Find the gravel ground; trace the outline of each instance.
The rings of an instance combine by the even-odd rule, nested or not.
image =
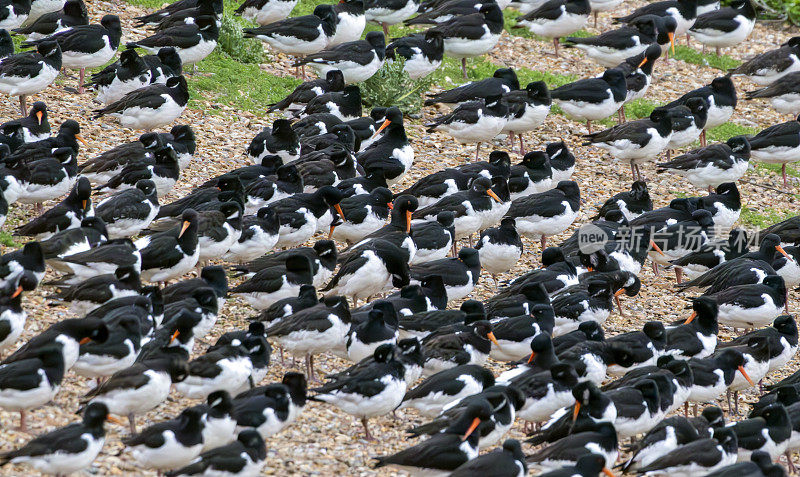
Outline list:
[[[267,441],[268,462],[263,473],[271,475],[398,475],[390,470],[372,470],[371,457],[395,452],[409,445],[403,430],[424,420],[414,411],[399,411],[395,420],[391,415],[370,421],[377,441],[364,442],[360,424],[332,406],[311,402],[295,424]],[[179,197],[207,178],[247,163],[243,153],[250,139],[265,125],[271,124],[275,117],[261,117],[223,105],[209,99],[202,104],[204,110],[188,109],[178,121],[193,125],[199,141],[195,159],[166,201]],[[525,138],[529,149],[563,137],[572,147],[578,163],[574,179],[579,183],[583,200],[582,213],[576,223],[586,222],[604,200],[613,193],[628,188],[630,181],[627,165],[614,163],[597,149],[579,146],[586,127],[554,114],[541,129]],[[123,129],[110,117],[90,122],[86,119],[96,106],[90,95],[73,94],[77,78],[59,77],[55,85],[31,100],[46,100],[54,132],[65,119],[79,119],[89,146],[81,151],[81,162],[122,142],[136,139],[141,132]],[[670,321],[686,314],[687,299],[673,291],[673,275],[663,274],[656,278],[647,266],[640,276],[644,285],[639,296],[624,301],[626,316],[612,315],[605,326],[608,335],[640,328],[645,321],[656,319]],[[490,56],[493,63],[584,76],[596,75],[603,70],[574,50],[565,50],[562,59],[551,56],[552,43],[505,35]],[[394,190],[401,190],[420,177],[441,168],[470,161],[474,155],[473,146],[457,146],[448,136],[424,133],[422,122],[438,112],[426,109],[421,120],[409,120],[406,126],[416,153],[415,169]],[[663,103],[690,89],[707,83],[721,72],[710,68],[671,60],[659,62],[648,99]],[[74,421],[79,398],[92,387],[90,382],[70,372],[53,404],[31,412],[28,421],[34,435]],[[768,187],[781,187],[780,176],[757,168],[747,175],[748,182],[740,185],[744,202],[752,210],[796,211],[796,195],[775,192]],[[134,467],[119,440],[127,433],[127,428],[110,424],[106,447],[89,472],[104,475],[152,475]],[[23,300],[30,317],[21,343],[53,323],[73,316],[62,306],[50,306],[39,289]],[[740,60],[774,47],[798,32],[772,24],[759,23],[746,43],[726,53]],[[678,191],[694,195],[704,194],[669,174],[655,175],[654,167],[643,167],[656,207],[665,206]],[[106,13],[118,14],[123,20],[124,42],[141,36],[146,32],[132,28],[131,18],[143,10],[121,2],[86,1],[94,22]],[[789,119],[776,114],[765,102],[740,102],[732,121],[746,126],[761,128]],[[227,331],[244,327],[254,311],[242,302],[232,298],[221,312],[213,338]],[[0,411],[0,449],[11,449],[29,440],[31,436],[10,429],[19,423],[17,414]],[[139,419],[139,427],[177,415],[181,409],[198,402],[173,394],[166,403]],[[539,244],[526,240],[526,253],[514,269],[500,278],[512,278],[538,265]],[[9,230],[33,217],[32,206],[14,205],[5,228]],[[325,373],[343,369],[348,363],[328,355],[318,358],[318,370]],[[17,99],[0,100],[0,116],[5,120],[17,116]],[[284,366],[275,358],[265,382],[277,382],[284,372],[300,367]],[[291,75],[287,58],[278,58],[263,67],[265,71]],[[471,297],[484,300],[493,293],[492,281],[482,281]],[[29,467],[6,466],[0,469],[3,475],[35,475]],[[797,369],[797,361],[767,378],[772,382]],[[597,32],[611,28],[609,14],[603,14]],[[620,14],[639,6],[640,2],[628,2],[613,13]],[[740,91],[752,89],[753,85],[736,79]],[[509,437],[522,438],[520,423],[511,432]],[[503,366],[490,360],[489,366],[498,373]],[[744,394],[744,400],[756,398],[755,390]],[[794,292],[790,298],[796,308],[798,296]],[[551,242],[555,243],[571,233],[572,229]],[[730,330],[721,330],[722,337],[729,338]],[[203,353],[203,345],[196,346],[195,354]],[[797,188],[797,179],[792,178],[792,188]],[[215,108],[215,115],[203,112]]]

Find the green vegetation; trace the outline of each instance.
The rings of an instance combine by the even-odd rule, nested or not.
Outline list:
[[[404,70],[404,61],[400,60],[385,63],[377,73],[360,85],[362,99],[367,107],[385,107],[396,106],[406,114],[419,112],[423,105],[423,94],[429,90],[433,81],[432,75],[413,81]]]
[[[15,241],[13,236],[7,231],[0,231],[0,245],[17,248],[21,245]]]
[[[717,56],[713,50],[709,53],[704,54],[699,51],[684,45],[676,45],[674,58],[685,62],[715,68],[724,71],[739,66],[742,62],[726,55]]]
[[[245,21],[226,13],[222,18],[218,48],[220,50],[229,56],[243,63],[264,63],[267,59],[260,41],[254,41],[243,38],[243,25]]]
[[[259,66],[254,64],[242,64],[224,53],[216,51],[198,65],[200,73],[209,73],[189,76],[190,89],[194,103],[200,98],[196,92],[202,92],[204,96],[237,109],[258,113],[266,112],[268,103],[280,100],[299,84],[301,80],[290,76],[280,77],[262,72]]]
[[[760,2],[759,5],[763,9],[759,16],[763,17],[777,19],[783,19],[787,20],[795,25],[800,25],[800,0],[765,0],[764,2]]]
[[[789,211],[779,211],[772,208],[767,208],[760,212],[755,211],[746,206],[742,206],[740,217],[739,219],[740,223],[761,228],[764,228],[782,221],[795,214]]]
[[[743,135],[751,135],[756,133],[757,129],[752,128],[740,125],[732,122],[728,122],[706,132],[707,141],[709,144],[717,142],[723,142],[734,136]]]

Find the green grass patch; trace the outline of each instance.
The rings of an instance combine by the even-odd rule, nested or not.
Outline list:
[[[200,98],[199,93],[218,102],[243,110],[259,113],[265,112],[269,103],[280,100],[300,84],[302,80],[292,77],[279,77],[261,71],[258,65],[241,63],[223,53],[216,51],[198,65],[199,71],[207,74],[200,74],[189,77],[190,89],[194,103]]]
[[[756,211],[746,206],[742,206],[739,222],[743,224],[763,228],[767,227],[782,221],[795,214],[788,211],[779,211],[772,208],[767,208],[761,211]]]
[[[13,236],[9,232],[3,231],[0,234],[0,245],[17,248],[21,245],[15,241]]]
[[[759,130],[731,122],[729,122],[707,131],[706,135],[707,139],[707,143],[724,142],[733,136],[744,135],[750,135],[754,134]],[[699,148],[699,143],[697,143],[697,144]]]
[[[778,164],[771,164],[760,162],[756,163],[757,165],[756,171],[763,170],[774,172],[776,175],[781,175],[782,166]],[[787,164],[786,168],[786,172],[787,176],[794,177],[800,177],[800,173],[794,164]]]
[[[726,71],[731,68],[736,68],[742,62],[727,55],[718,56],[713,52],[704,54],[692,48],[682,45],[676,45],[674,58],[681,61]]]

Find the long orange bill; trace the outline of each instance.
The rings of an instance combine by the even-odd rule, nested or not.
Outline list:
[[[106,420],[115,424],[120,425],[125,425],[125,423],[119,419],[111,415],[106,416]]]
[[[374,138],[375,137],[381,133],[391,122],[389,119],[386,119],[378,129],[371,137],[370,139]]]
[[[89,343],[91,340],[91,338],[87,337],[83,337],[79,342],[80,345],[83,345]]]
[[[743,366],[738,366],[738,370],[751,386],[755,386],[755,384],[753,381],[746,372]]]
[[[178,337],[180,333],[179,330],[176,330],[173,334],[170,339],[170,344]]]
[[[573,414],[572,419],[573,424],[576,420],[579,413],[580,407],[581,407],[580,402],[576,402],[574,406]]]
[[[663,256],[665,255],[658,245],[652,240],[650,242],[650,246],[657,252]]]
[[[536,353],[535,352],[531,352],[530,356],[527,362],[528,364],[532,363],[536,355]]]
[[[82,203],[82,208],[85,209],[86,209],[88,200],[83,200]]]
[[[79,135],[75,135],[75,138],[79,141],[86,146],[88,146],[88,142],[82,137]]]
[[[406,211],[406,220],[407,218],[406,233],[408,234],[410,232],[412,216],[414,214],[410,211]]]
[[[343,220],[345,220],[345,217],[340,205],[338,203],[333,206],[336,211],[342,219]]]
[[[646,57],[638,64],[637,68],[639,68],[645,64],[647,63],[647,59]]]
[[[490,190],[487,190],[486,193],[497,202],[502,204],[503,202],[497,195],[494,191]]]
[[[602,471],[606,476],[611,477],[616,477],[614,473],[609,469],[606,467],[605,466],[602,470]]]
[[[781,245],[776,245],[775,249],[788,259],[792,261],[794,261],[792,257],[788,255],[786,251],[783,249]]]
[[[590,266],[588,267],[587,268],[587,272],[593,272],[594,270],[594,268]]]
[[[12,295],[11,298],[15,298],[21,294],[23,290],[22,286],[18,286]]]
[[[388,204],[387,202],[387,206],[389,210],[393,210],[393,205],[390,201]]]
[[[331,239],[332,237],[332,235],[336,227],[335,225],[331,225],[329,230],[328,239]]]
[[[615,292],[614,295],[615,297],[619,297],[621,295],[625,292],[625,289],[623,288],[621,288]]]
[[[41,111],[37,111],[36,114],[37,120],[39,125],[43,124],[42,123],[43,117],[43,112]]]
[[[182,237],[182,236],[188,228],[190,224],[190,222],[188,221],[184,221],[180,232],[178,236],[179,238]]]
[[[695,311],[693,311],[689,318],[685,320],[684,324],[690,324],[697,316],[697,312]]]
[[[674,32],[669,32],[668,35],[671,47],[672,54],[674,55],[675,53],[675,49]]]
[[[461,439],[463,441],[467,439],[474,431],[480,424],[481,421],[480,418],[475,417],[473,421],[468,429]]]
[[[492,331],[486,334],[487,338],[497,346],[501,346],[500,345]]]

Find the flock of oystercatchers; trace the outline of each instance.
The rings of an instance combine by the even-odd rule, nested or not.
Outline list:
[[[266,462],[268,440],[294,422],[310,402],[329,404],[362,421],[366,440],[374,439],[368,420],[404,409],[428,420],[408,431],[413,440],[398,454],[376,457],[376,467],[392,466],[416,475],[519,476],[535,470],[550,477],[627,473],[684,476],[783,476],[800,446],[800,371],[766,387],[746,418],[739,418],[739,395],[792,361],[798,349],[798,328],[789,310],[788,290],[800,284],[800,218],[795,216],[755,233],[735,227],[743,206],[737,182],[754,161],[783,165],[800,161],[800,121],[793,120],[707,146],[705,132],[730,120],[737,105],[736,76],[764,86],[746,98],[769,98],[780,113],[800,114],[800,42],[797,37],[653,111],[648,118],[625,121],[625,103],[646,96],[656,63],[682,34],[717,50],[742,43],[753,29],[757,10],[750,1],[668,0],[651,3],[615,20],[623,26],[594,37],[571,37],[599,12],[617,9],[622,0],[560,0],[483,3],[477,0],[347,0],[289,19],[298,0],[246,0],[234,13],[260,25],[243,33],[295,58],[294,66],[318,73],[268,109],[286,114],[253,138],[245,153],[254,163],[213,177],[171,203],[162,203],[196,154],[196,136],[189,124],[154,133],[179,118],[190,100],[183,67],[201,62],[219,43],[223,0],[181,0],[136,20],[154,34],[128,44],[117,60],[85,80],[84,69],[102,67],[114,58],[123,36],[120,18],[108,14],[92,25],[83,0],[0,0],[0,92],[19,97],[22,117],[0,124],[0,222],[14,203],[34,204],[39,216],[13,230],[30,241],[0,259],[0,410],[18,412],[25,431],[27,414],[53,402],[68,371],[95,381],[76,410],[83,418],[0,454],[0,464],[26,464],[45,474],[65,475],[89,468],[104,448],[106,420],[130,427],[121,443],[138,469],[176,475],[259,476]],[[521,86],[513,68],[498,68],[492,77],[428,95],[424,106],[443,105],[453,110],[426,125],[463,143],[476,143],[476,161],[438,170],[399,190],[416,159],[400,108],[379,106],[364,117],[359,83],[373,76],[386,61],[402,61],[411,79],[430,75],[448,55],[463,61],[492,51],[504,29],[504,8],[520,10],[516,26],[564,45],[608,68],[603,74],[550,89],[543,81]],[[606,200],[595,216],[555,247],[546,242],[573,226],[582,204],[579,184],[570,179],[578,161],[563,140],[526,153],[522,135],[544,124],[554,102],[570,118],[587,122],[586,142],[630,163],[635,183]],[[49,88],[62,69],[80,69],[78,92],[91,89],[102,106],[93,117],[115,116],[123,127],[147,131],[139,137],[79,163],[80,123],[67,119],[52,136],[45,102],[25,100]],[[615,308],[622,314],[621,296],[636,297],[643,286],[638,276],[648,258],[654,269],[675,269],[678,290],[702,290],[687,302],[692,315],[676,322],[647,321],[641,329],[607,336],[603,325]],[[21,344],[28,318],[22,296],[40,287],[77,317],[56,322]],[[680,197],[655,210],[641,168],[652,161],[659,172],[676,173],[706,195]],[[264,383],[275,347],[305,360],[306,373],[287,372],[280,383]],[[497,276],[515,268],[523,253],[523,236],[541,239],[540,266],[501,284]],[[175,395],[197,402],[173,418],[136,428],[140,418]],[[236,296],[256,310],[247,329],[229,329],[223,307]],[[480,146],[502,134],[519,143],[520,163],[498,149],[481,161]],[[318,381],[313,358],[328,353],[353,364]],[[434,25],[422,32],[386,42],[389,25]],[[484,273],[492,275],[496,293],[484,301],[474,299],[475,288]],[[529,440],[503,439],[519,418]],[[617,113],[620,124],[596,133],[590,126]],[[509,365],[497,377],[485,365],[489,358]],[[718,341],[719,326],[733,328],[735,340]],[[25,36],[24,52],[15,53],[11,34]],[[368,21],[384,27],[361,38]],[[702,147],[671,156],[699,140]]]

